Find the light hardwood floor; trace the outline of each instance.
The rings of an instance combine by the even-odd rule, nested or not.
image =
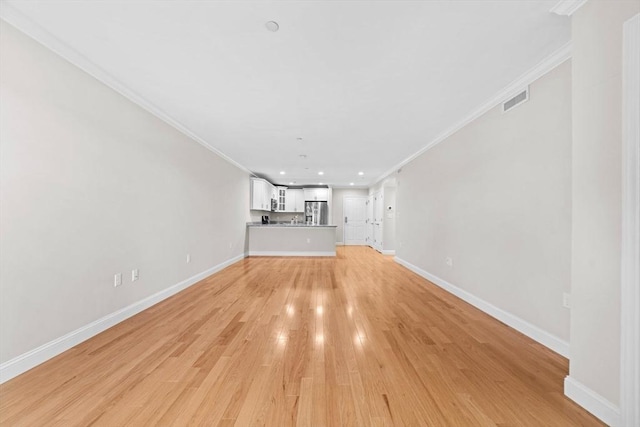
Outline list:
[[[0,424],[10,426],[146,426],[159,425],[252,426],[256,425],[371,426],[387,425],[442,426],[511,425],[551,426],[600,425],[592,416],[563,396],[563,379],[569,370],[567,360],[452,296],[371,249],[363,247],[341,247],[336,258],[248,258],[78,346],[0,387]]]

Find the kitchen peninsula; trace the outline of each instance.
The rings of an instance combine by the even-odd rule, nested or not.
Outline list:
[[[315,225],[280,223],[265,224],[253,222],[247,223],[248,251],[249,256],[336,256],[335,239],[336,225]]]

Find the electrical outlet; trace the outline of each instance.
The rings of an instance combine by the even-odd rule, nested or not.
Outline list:
[[[121,285],[122,283],[122,273],[116,273],[114,277],[114,287],[117,287]]]
[[[563,307],[570,309],[571,307],[571,296],[569,293],[565,292],[563,294],[563,303],[562,301]]]
[[[450,267],[454,266],[453,265],[453,261],[451,257],[447,257],[445,260],[446,265]]]
[[[139,270],[137,269],[133,269],[131,273],[131,279],[133,283],[139,279]]]
[[[190,263],[191,261],[191,256],[192,255],[188,254],[186,256],[186,263]]]

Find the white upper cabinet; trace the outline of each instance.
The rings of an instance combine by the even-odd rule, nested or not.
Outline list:
[[[275,193],[275,188],[265,180],[257,178],[251,178],[251,199],[250,210],[256,210],[271,211],[271,201],[272,197]]]
[[[330,193],[330,189],[324,188],[289,189],[283,186],[275,186],[263,179],[259,178],[251,178],[251,199],[250,210],[272,211],[272,199],[276,201],[275,212],[300,213],[304,213],[305,201],[329,201]]]
[[[299,212],[304,214],[305,208],[305,203],[304,192],[301,188],[297,190],[292,190],[294,191],[296,196],[295,201],[295,208],[294,212]]]
[[[304,197],[305,201],[328,201],[328,188],[304,188]]]
[[[285,187],[278,186],[277,188],[276,186],[277,199],[276,212],[286,212],[286,204],[287,192],[287,188]]]
[[[298,212],[302,213],[304,210],[304,193],[302,189],[287,189],[286,193],[285,204],[285,212],[291,212],[293,213]]]
[[[251,200],[250,209],[255,210],[262,210],[264,207],[264,196],[265,182],[262,180],[252,178],[250,181],[251,185]]]

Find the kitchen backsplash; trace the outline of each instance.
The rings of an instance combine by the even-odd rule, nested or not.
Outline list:
[[[304,221],[304,215],[302,212],[298,213],[286,213],[276,212],[254,211],[250,211],[251,215],[251,222],[260,222],[263,215],[268,215],[271,223],[272,222],[276,221],[280,222],[285,221],[290,222],[293,217],[297,215],[299,223]]]

